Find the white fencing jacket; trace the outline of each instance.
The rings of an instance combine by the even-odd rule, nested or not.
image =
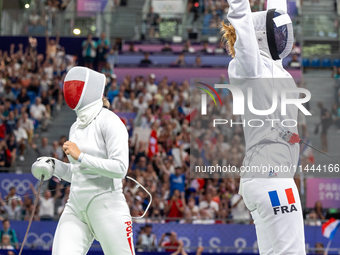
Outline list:
[[[253,107],[258,110],[267,110],[271,108],[273,103],[273,91],[275,87],[280,92],[283,88],[288,89],[296,89],[296,85],[291,75],[282,67],[282,61],[274,61],[265,49],[259,49],[254,29],[250,6],[248,0],[228,0],[230,6],[228,15],[228,19],[235,29],[237,38],[234,46],[235,50],[235,57],[229,64],[228,72],[230,80],[230,84],[234,85],[241,89],[247,103],[248,92],[248,88],[252,88]],[[287,119],[297,120],[298,108],[294,105],[287,105],[287,115],[281,116],[281,94],[278,93],[277,109],[273,113],[262,116],[251,113],[246,102],[245,107],[245,113],[241,117],[246,124],[244,130],[247,154],[244,163],[248,164],[250,155],[249,151],[257,144],[266,143],[274,143],[278,146],[284,146],[286,150],[288,146],[292,163],[296,165],[298,163],[299,149],[299,144],[291,145],[280,138],[272,129],[272,124],[279,123]],[[253,119],[261,119],[265,124],[259,128],[251,127],[246,123]],[[299,99],[299,94],[295,92],[286,94],[288,99]],[[297,133],[297,127],[290,127],[284,129]],[[293,122],[285,122],[284,125],[293,125]],[[270,2],[268,7],[273,8],[273,1]],[[251,125],[258,125],[260,124],[252,121]],[[266,121],[266,119],[271,119],[277,121]],[[276,157],[279,155],[269,155],[268,156]],[[278,3],[281,1],[274,1]]]
[[[70,130],[69,137],[70,141],[76,143],[81,152],[85,153],[81,163],[68,156],[70,163],[66,163],[56,160],[56,166],[55,175],[71,183],[70,197],[68,203],[74,205],[80,210],[85,210],[87,205],[93,197],[109,191],[115,191],[122,192],[122,179],[126,176],[128,167],[128,133],[125,126],[118,116],[108,109],[103,108],[92,122],[86,127],[82,129],[78,127],[77,121],[72,125]]]

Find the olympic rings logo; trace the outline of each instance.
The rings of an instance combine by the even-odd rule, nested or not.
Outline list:
[[[8,192],[10,192],[9,191],[11,187],[15,187],[16,189],[17,194],[22,195],[27,191],[30,189],[30,184],[32,184],[30,180],[26,179],[22,180],[16,179],[11,180],[9,179],[4,179],[1,183],[1,188]]]
[[[53,235],[46,232],[39,236],[38,234],[34,233],[29,233],[27,237],[27,242],[26,246],[31,246],[33,245],[35,247],[43,247],[43,249],[47,250],[51,248],[52,247],[53,239]]]

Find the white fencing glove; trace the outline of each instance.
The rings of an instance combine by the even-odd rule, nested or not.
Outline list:
[[[44,180],[49,180],[53,175],[55,171],[55,163],[53,158],[51,157],[39,157],[33,164],[31,168],[31,171],[35,178],[36,178],[39,180],[41,180],[41,176],[44,175]]]

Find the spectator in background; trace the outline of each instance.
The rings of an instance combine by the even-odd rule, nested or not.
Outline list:
[[[168,52],[173,52],[172,49],[168,43],[165,43],[163,48],[162,48],[161,52],[165,53]]]
[[[40,157],[44,156],[49,157],[53,157],[54,151],[51,145],[48,145],[48,139],[47,137],[43,137],[41,140],[41,145],[39,148],[36,144],[32,144],[32,148],[37,152],[37,156]]]
[[[318,106],[320,110],[320,118],[322,130],[321,131],[321,145],[322,143],[321,150],[324,152],[328,152],[328,147],[327,132],[332,123],[332,119],[330,114],[328,110],[324,107],[322,102],[318,102]]]
[[[156,251],[157,245],[157,239],[155,234],[153,233],[152,232],[152,225],[150,224],[146,224],[145,226],[138,237],[137,245],[142,248],[138,248],[138,251],[145,251],[149,252],[152,251]]]
[[[97,44],[93,39],[91,34],[88,34],[87,39],[88,40],[83,41],[82,46],[83,52],[82,50],[82,55],[84,59],[84,66],[89,68],[92,69],[93,69],[93,63],[96,56]]]
[[[29,21],[30,25],[35,26],[39,25],[40,16],[37,14],[36,10],[33,10],[31,14],[29,16]]]
[[[172,94],[167,94],[165,98],[166,99],[162,101],[162,105],[161,103],[163,113],[170,113],[173,109],[174,111],[175,107],[174,98]]]
[[[136,108],[139,113],[144,113],[144,111],[148,108],[148,104],[149,103],[145,102],[144,97],[142,94],[138,94],[140,95],[133,101],[133,107]]]
[[[315,246],[315,254],[325,254],[324,251],[325,253],[324,245],[321,243],[316,243]]]
[[[200,213],[204,219],[215,219],[218,211],[219,211],[219,204],[216,202],[212,200],[212,196],[211,193],[207,193],[205,196],[205,200],[204,200],[199,203]]]
[[[106,39],[106,35],[105,33],[101,33],[100,39],[97,42],[97,51],[98,69],[96,69],[100,72],[104,67],[106,63],[106,55],[109,49],[110,43],[108,39]]]
[[[315,211],[316,210],[313,210],[307,214],[306,219],[305,225],[312,226],[321,226],[322,224],[321,220],[317,218],[319,217],[318,216]]]
[[[184,193],[181,194],[179,190],[177,189],[173,191],[173,193],[168,201],[168,202],[165,208],[165,211],[167,214],[168,221],[179,221],[179,218],[182,218],[183,216],[185,205]]]
[[[107,63],[111,64],[110,65],[110,69],[111,67],[112,72],[114,72],[114,66],[116,61],[118,57],[116,56],[118,56],[118,52],[116,52],[112,47],[112,50],[111,48],[107,54],[106,59]]]
[[[199,208],[196,204],[196,202],[194,198],[193,197],[189,197],[188,201],[188,205],[186,210],[190,211],[190,214],[193,219],[197,219],[199,216]]]
[[[53,198],[50,190],[45,190],[42,197],[40,194],[38,198],[40,200],[39,209],[39,215],[41,220],[49,221],[53,219],[54,215],[55,204],[56,200],[62,196],[61,190],[63,186],[61,183],[58,183],[56,189],[57,189]],[[33,193],[33,194],[37,195],[37,192],[32,184],[30,184],[30,187]]]
[[[16,138],[13,132],[9,134],[9,137],[7,141],[7,146],[9,154],[8,156],[9,156],[10,167],[14,167],[16,160],[17,151],[17,147]]]
[[[113,74],[113,70],[111,68],[110,64],[107,62],[106,61],[103,67],[100,72],[104,74],[110,79]]]
[[[223,42],[219,42],[218,46],[215,48],[215,53],[225,53],[226,51],[225,46]]]
[[[16,101],[16,103],[22,106],[24,106],[28,107],[30,104],[30,99],[28,95],[27,94],[27,89],[24,87],[23,87],[20,92],[21,93],[17,96]]]
[[[321,201],[318,201],[315,203],[314,210],[317,216],[317,220],[318,219],[324,220],[326,215],[326,212],[323,208]]]
[[[203,50],[202,48],[201,52],[206,53],[211,53],[214,51],[210,48],[209,47],[209,46],[207,42],[204,42],[203,45]]]
[[[293,54],[292,59],[289,63],[289,66],[292,68],[299,68],[301,67],[301,63],[299,62],[298,55],[294,55]]]
[[[249,223],[250,219],[251,219],[249,211],[246,207],[243,200],[242,196],[237,193],[234,193],[231,198],[230,200],[231,208],[231,214],[232,218],[234,221],[234,223]]]
[[[3,115],[4,117],[8,117],[9,113],[9,112],[14,110],[14,108],[12,104],[12,101],[10,99],[6,99],[4,104],[4,108]]]
[[[10,241],[10,236],[6,234],[2,234],[4,235],[1,235],[1,240],[0,238],[1,242],[0,245],[0,249],[7,250],[14,250],[14,248],[11,244]]]
[[[51,79],[53,75],[54,74],[50,72],[49,76],[48,73],[45,72],[43,75],[41,80],[40,81],[40,92],[47,92],[51,84]]]
[[[159,242],[159,246],[163,248],[165,248],[165,252],[172,252],[181,251],[183,247],[183,243],[177,239],[177,233],[172,231],[173,232],[161,234],[163,235],[162,236]],[[167,237],[169,238],[169,241],[163,242],[166,236]]]
[[[301,50],[298,44],[296,43],[294,43],[293,46],[291,53],[292,54],[296,55],[300,55],[301,54]]]
[[[146,66],[151,65],[152,65],[152,62],[149,58],[149,53],[144,53],[144,59],[141,60],[140,65]]]
[[[52,58],[56,57],[57,51],[57,45],[59,45],[60,35],[59,31],[58,30],[56,40],[52,39],[49,38],[48,32],[46,29],[45,33],[46,45],[46,58],[49,62],[50,58]]]
[[[52,115],[52,110],[50,99],[48,96],[47,91],[42,91],[41,94],[41,101],[42,105],[44,105],[46,109],[47,115],[50,116]],[[52,101],[54,102],[54,99],[51,100]]]
[[[185,66],[186,64],[185,60],[185,56],[182,52],[178,57],[176,61],[175,60],[175,65],[180,66]]]
[[[199,67],[202,66],[202,61],[200,56],[196,56],[195,62],[194,65],[195,67]]]
[[[147,28],[149,29],[149,36],[150,38],[154,38],[159,36],[159,23],[161,22],[161,18],[159,14],[155,13],[153,7],[151,7],[146,19],[144,22],[147,24]]]
[[[25,148],[26,150],[26,145],[28,138],[26,130],[22,127],[21,127],[19,123],[17,125],[17,129],[13,131],[15,132],[14,133],[16,138],[17,145],[19,152],[19,159],[20,161],[24,161],[25,160],[24,156]]]
[[[54,141],[52,145],[53,151],[53,157],[62,161],[64,156],[64,153],[61,146],[60,147],[58,141]]]
[[[16,189],[15,187],[11,187],[9,190],[9,193],[5,196],[4,200],[5,198],[7,205],[11,205],[10,204],[12,200],[16,200],[20,206],[21,204],[22,206],[22,201],[21,197],[16,194]]]
[[[11,85],[12,86],[11,82],[8,81],[5,87],[5,89],[2,95],[5,99],[6,100],[11,103],[15,101],[15,96],[12,90],[12,89]]]
[[[178,166],[178,167],[175,168],[175,173],[170,173],[169,180],[170,184],[170,196],[172,196],[172,195],[175,190],[179,190],[179,192],[184,193],[185,189],[185,175],[183,172],[183,168]],[[166,169],[165,167],[164,170]],[[167,172],[168,173],[169,175],[169,172]]]
[[[112,110],[114,110],[120,112],[125,110],[126,108],[127,101],[125,97],[124,96],[124,92],[120,91],[117,96],[113,99],[112,106]]]
[[[147,90],[148,92],[154,95],[157,94],[158,87],[155,83],[155,78],[156,78],[155,74],[150,74],[149,78],[149,82],[148,80],[146,84]]]
[[[8,159],[9,152],[8,149],[6,142],[6,140],[1,140],[0,143],[0,167],[9,167],[10,165],[10,163]]]
[[[7,205],[3,200],[2,202],[2,198],[0,198],[0,205],[4,207],[6,214],[6,218],[10,220],[15,220],[17,221],[21,219],[21,209],[22,209],[20,205],[18,204],[17,200],[14,199],[10,201],[9,205]],[[0,195],[1,197],[1,192]]]
[[[191,48],[191,43],[188,39],[183,47],[182,52],[185,53],[194,53],[195,51],[195,50],[192,46]]]
[[[15,230],[10,227],[10,221],[7,219],[6,219],[2,221],[2,225],[3,229],[1,230],[0,231],[0,240],[2,240],[2,236],[4,235],[8,235],[10,239],[10,244],[16,247],[16,249],[19,249],[18,239],[17,238]]]
[[[33,120],[29,119],[28,114],[29,113],[24,112],[21,117],[19,121],[18,122],[19,127],[24,129],[26,131],[27,135],[27,141],[30,145],[32,143],[34,134],[34,125]]]
[[[132,52],[130,53],[134,52],[133,53],[138,51],[135,47],[133,43],[130,43],[129,46],[128,52]]]
[[[7,120],[5,122],[6,130],[6,134],[12,134],[16,127],[16,123],[14,111],[10,111],[8,114]]]
[[[47,130],[47,127],[49,116],[45,106],[41,103],[41,99],[40,97],[36,97],[35,102],[30,108],[30,113],[33,118],[40,124],[42,125],[42,130]]]
[[[46,9],[44,10],[48,13],[53,13],[57,12],[58,8],[58,3],[54,3],[52,0],[48,0],[47,3],[47,4],[44,9]]]

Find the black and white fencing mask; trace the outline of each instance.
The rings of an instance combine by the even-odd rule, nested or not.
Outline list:
[[[276,9],[270,9],[270,10],[252,13],[252,15],[255,32],[260,50],[265,52],[275,60],[283,59],[289,55],[292,49],[294,41],[293,29],[292,22],[289,16],[286,12]]]

